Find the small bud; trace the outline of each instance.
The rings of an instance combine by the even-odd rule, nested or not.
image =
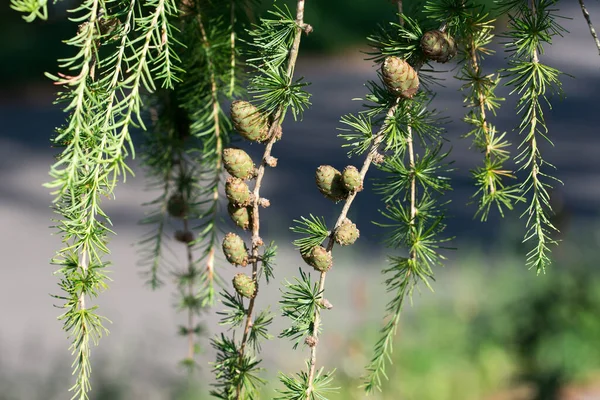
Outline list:
[[[419,79],[417,73],[407,61],[395,56],[388,56],[383,62],[381,71],[383,80],[388,90],[404,98],[412,98],[417,93],[419,86]]]
[[[336,202],[346,198],[348,194],[342,182],[342,174],[335,168],[329,165],[322,165],[317,169],[315,177],[317,186],[320,192],[326,197]]]
[[[379,165],[383,163],[385,159],[385,158],[382,154],[377,152],[378,153],[375,153],[372,160],[374,164]]]
[[[266,208],[270,206],[270,201],[268,199],[264,198],[260,198],[259,201],[259,205],[264,208]]]
[[[307,346],[311,348],[315,347],[318,343],[318,338],[314,336],[310,335],[306,337],[304,342]]]
[[[239,227],[245,230],[249,229],[252,224],[252,208],[248,206],[239,207],[229,202],[228,207],[228,213],[235,224]]]
[[[185,217],[188,211],[188,206],[185,201],[183,197],[180,193],[176,193],[171,195],[167,203],[167,210],[169,214],[173,217],[177,218],[181,218]]]
[[[362,180],[359,170],[351,165],[346,167],[342,173],[342,181],[346,190],[352,192],[356,191],[360,191],[363,189]]]
[[[325,309],[330,310],[334,307],[333,306],[327,299],[322,299],[321,302],[321,304]]]
[[[265,164],[273,168],[277,166],[277,163],[278,159],[274,157],[270,156],[267,156],[265,159]]]
[[[185,231],[177,230],[174,235],[175,239],[180,242],[188,244],[192,243],[194,240],[194,236],[193,232],[189,231]]]
[[[307,35],[313,32],[313,28],[312,26],[308,24],[304,24],[302,28],[305,34],[307,34]]]
[[[250,141],[265,142],[269,140],[269,128],[267,118],[252,104],[246,101],[234,101],[231,106],[231,116],[234,128],[241,136]]]
[[[233,177],[229,177],[226,182],[225,193],[230,202],[238,206],[244,206],[249,204],[251,199],[251,194],[249,190],[248,185],[241,179]]]
[[[249,298],[253,298],[256,293],[256,284],[252,278],[242,273],[240,273],[235,275],[232,282],[235,289],[237,293],[243,297]]]
[[[223,161],[225,169],[234,177],[244,180],[252,178],[254,176],[255,168],[251,158],[246,152],[240,149],[230,148],[223,149]]]
[[[246,246],[244,242],[241,237],[234,233],[229,233],[225,235],[222,245],[223,251],[227,261],[234,265],[246,266],[248,262],[248,251]]]
[[[359,235],[359,231],[356,226],[351,220],[345,219],[336,230],[334,236],[335,241],[342,246],[350,245],[354,243],[358,239]]]

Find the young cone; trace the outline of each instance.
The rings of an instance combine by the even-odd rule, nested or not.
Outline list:
[[[244,151],[240,149],[230,148],[223,149],[223,158],[224,166],[228,173],[237,178],[244,180],[252,178],[254,175],[255,167],[253,162],[249,155]]]
[[[228,213],[236,225],[242,229],[247,230],[250,228],[252,220],[251,215],[251,207],[245,206],[239,207],[229,202],[228,207]]]
[[[451,59],[457,54],[457,49],[456,44],[453,38],[447,34],[438,30],[433,30],[424,33],[420,42],[423,53],[430,59],[442,63],[448,62]]]
[[[315,177],[317,186],[320,192],[326,197],[336,202],[346,198],[348,194],[342,182],[342,174],[335,168],[329,165],[321,165],[316,171]]]
[[[248,250],[244,242],[241,237],[234,233],[229,233],[225,235],[222,245],[223,251],[227,261],[234,265],[246,266],[248,262]]]
[[[234,128],[241,136],[250,141],[264,142],[268,141],[269,137],[268,133],[269,129],[267,118],[253,105],[246,101],[238,101],[233,102],[231,106],[231,116]]]
[[[232,282],[235,289],[238,294],[244,297],[249,298],[254,298],[256,291],[256,284],[252,278],[242,273],[240,273],[235,275]]]
[[[354,243],[358,239],[359,235],[359,231],[354,223],[349,219],[345,219],[336,230],[335,233],[334,238],[337,243],[342,246],[350,245]]]
[[[328,252],[324,247],[320,246],[315,246],[310,253],[308,257],[302,256],[307,263],[315,268],[315,270],[322,272],[328,271],[332,266],[332,256],[331,252]]]
[[[248,185],[240,178],[231,177],[227,179],[225,189],[226,196],[231,203],[238,206],[244,206],[249,204],[251,194],[249,190]]]
[[[342,173],[342,182],[346,190],[352,192],[357,191],[361,191],[363,188],[362,181],[359,170],[355,167],[349,164]]]
[[[170,216],[177,218],[183,218],[187,213],[188,207],[182,195],[178,193],[174,193],[168,200],[167,205],[167,210]]]
[[[383,80],[388,90],[404,98],[412,98],[417,93],[419,86],[419,80],[417,72],[404,60],[395,56],[389,56],[384,61],[381,69]]]
[[[195,237],[193,232],[185,230],[185,231],[181,230],[177,230],[174,235],[175,239],[180,242],[188,244],[190,244],[194,241]]]

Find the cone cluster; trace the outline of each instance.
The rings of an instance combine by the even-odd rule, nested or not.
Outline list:
[[[320,192],[326,197],[336,202],[341,200],[347,197],[347,192],[342,181],[342,174],[335,168],[329,165],[321,165],[316,171],[315,180],[316,178],[316,184]]]
[[[419,86],[419,80],[417,72],[413,69],[411,65],[403,59],[395,56],[388,56],[383,62],[381,71],[383,80],[388,90],[404,98],[412,98],[417,93]]]
[[[231,116],[234,128],[241,136],[250,141],[265,142],[269,140],[269,127],[267,118],[253,105],[246,101],[238,101],[233,102],[231,106]]]
[[[354,243],[359,237],[359,231],[354,223],[349,219],[345,219],[336,230],[334,235],[334,239],[339,245],[344,246],[350,245]]]
[[[447,62],[457,54],[457,48],[455,40],[451,36],[444,32],[437,30],[432,30],[423,34],[420,44],[424,55],[430,59],[442,63]]]
[[[223,149],[223,160],[224,166],[228,173],[234,177],[244,180],[250,179],[254,176],[255,168],[253,161],[247,153],[241,149],[229,148]]]
[[[254,280],[250,277],[242,273],[240,273],[235,275],[232,282],[235,289],[237,293],[243,297],[249,298],[253,298],[256,293],[256,284]]]
[[[242,238],[236,234],[231,232],[226,234],[223,241],[222,246],[223,251],[227,261],[234,265],[238,265],[245,266],[248,264],[248,250]]]

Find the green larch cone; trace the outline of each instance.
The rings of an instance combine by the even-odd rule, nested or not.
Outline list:
[[[359,235],[359,231],[354,223],[349,219],[345,219],[335,231],[334,238],[337,243],[342,246],[350,245],[354,243],[358,239]]]
[[[254,298],[256,291],[256,285],[253,279],[245,274],[240,273],[235,275],[232,282],[235,289],[238,294],[244,297],[249,298]]]
[[[229,177],[226,182],[225,189],[226,196],[229,200],[229,201],[235,205],[241,206],[248,205],[250,198],[250,192],[247,184],[241,179],[233,177]]]
[[[249,229],[252,224],[252,218],[251,207],[245,206],[239,207],[229,202],[228,207],[228,213],[236,225],[241,228],[245,230]]]
[[[350,165],[346,167],[342,173],[342,182],[346,190],[351,192],[356,191],[361,191],[363,188],[362,181],[359,170],[355,167]]]
[[[241,237],[234,233],[229,233],[225,235],[222,245],[223,251],[227,261],[234,265],[246,266],[248,262],[248,251],[244,241]]]
[[[174,193],[176,194],[171,195],[167,203],[167,210],[169,214],[173,217],[178,218],[183,218],[187,213],[188,207],[182,195],[178,193]]]
[[[388,90],[405,98],[411,98],[417,93],[419,86],[419,80],[417,72],[404,60],[395,56],[388,56],[384,61],[381,69],[383,80]]]
[[[230,148],[223,149],[223,161],[225,169],[234,177],[239,178],[244,180],[252,178],[254,174],[255,167],[253,162],[249,155],[244,151],[240,149]]]
[[[319,190],[324,196],[336,202],[346,198],[348,194],[342,182],[342,174],[335,168],[329,165],[321,165],[316,171],[316,183]]]
[[[424,33],[421,39],[421,48],[424,54],[430,59],[442,63],[448,62],[451,59],[457,54],[457,49],[456,44],[453,38],[447,34],[438,30],[434,30]]]
[[[305,258],[309,265],[313,266],[317,270],[323,272],[327,272],[331,267],[333,262],[331,252],[328,252],[324,247],[320,246],[315,246],[310,253],[309,257]]]
[[[252,104],[246,101],[238,101],[233,102],[231,106],[231,116],[234,128],[241,136],[250,141],[265,142],[269,140],[269,128],[267,118]]]

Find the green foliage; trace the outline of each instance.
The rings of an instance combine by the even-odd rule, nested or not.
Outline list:
[[[282,315],[291,319],[292,325],[281,332],[279,337],[284,338],[290,338],[290,340],[295,341],[293,348],[296,349],[303,338],[312,334],[314,329],[315,315],[319,308],[323,308],[320,298],[322,291],[320,292],[318,282],[312,283],[310,275],[305,273],[300,269],[300,279],[294,277],[295,283],[286,282],[282,295],[281,305]]]
[[[551,143],[547,136],[548,132],[544,117],[543,103],[550,107],[548,95],[554,93],[561,93],[560,71],[544,64],[539,61],[539,56],[543,54],[544,44],[551,44],[553,36],[560,35],[566,31],[558,24],[554,6],[557,0],[534,0],[531,7],[524,3],[510,2],[505,5],[510,12],[509,30],[504,37],[510,40],[506,44],[510,57],[509,61],[510,67],[503,72],[509,80],[506,84],[514,87],[511,93],[516,93],[520,96],[516,107],[522,117],[518,130],[524,137],[520,146],[521,152],[516,159],[521,165],[520,170],[528,170],[528,175],[520,188],[524,195],[530,196],[529,204],[525,212],[527,231],[524,240],[535,240],[534,247],[527,255],[527,265],[540,273],[550,264],[550,246],[557,243],[550,235],[556,229],[548,217],[553,212],[549,202],[549,190],[552,186],[549,181],[559,181],[542,170],[547,166],[553,169],[553,165],[545,161],[541,155],[538,140],[545,139]]]
[[[293,243],[302,254],[307,254],[316,246],[320,245],[331,233],[327,228],[324,218],[315,217],[311,213],[310,218],[303,217],[299,220],[293,220],[297,225],[290,227],[290,230],[295,233],[306,235],[305,237],[294,240]]]
[[[316,374],[314,378],[311,380],[306,372],[302,372],[294,376],[290,376],[281,374],[280,379],[286,388],[278,391],[281,395],[280,397],[276,397],[276,399],[311,400],[326,400],[325,395],[336,392],[340,389],[338,388],[331,387],[335,370],[328,373],[324,373],[322,367]],[[310,391],[309,395],[305,394]]]
[[[18,12],[24,13],[28,13],[28,15],[24,15],[23,19],[28,22],[33,22],[37,18],[42,20],[46,20],[48,16],[47,0],[12,0],[10,5],[12,9]]]

